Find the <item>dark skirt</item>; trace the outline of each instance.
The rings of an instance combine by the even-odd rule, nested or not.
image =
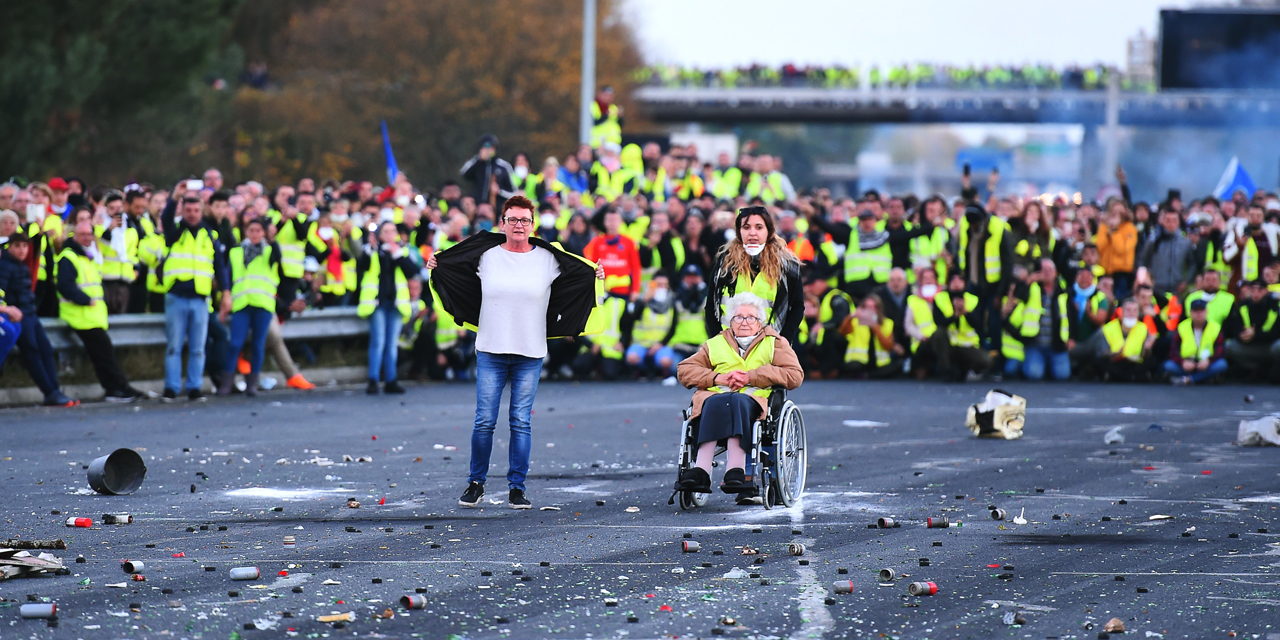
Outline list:
[[[762,412],[759,403],[752,397],[744,393],[726,392],[714,395],[706,399],[702,407],[697,438],[699,444],[711,441],[718,441],[733,437],[743,438],[751,432],[751,426]]]

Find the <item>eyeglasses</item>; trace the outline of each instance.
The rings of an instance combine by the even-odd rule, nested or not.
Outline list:
[[[530,218],[518,218],[506,217],[505,220],[509,225],[516,226],[530,226],[533,224],[533,220]]]
[[[759,323],[760,319],[755,316],[744,316],[736,315],[731,318],[731,323],[735,323],[738,324],[750,322],[751,323]]]

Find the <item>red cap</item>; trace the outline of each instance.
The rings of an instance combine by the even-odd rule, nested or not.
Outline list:
[[[50,189],[54,191],[65,191],[69,190],[69,185],[62,177],[54,177],[49,180],[47,184]]]

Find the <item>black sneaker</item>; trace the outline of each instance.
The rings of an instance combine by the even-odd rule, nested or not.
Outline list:
[[[746,480],[745,471],[741,468],[732,468],[725,472],[721,488],[724,493],[739,493],[754,488],[753,485]]]
[[[201,390],[197,388],[198,389],[191,389],[188,393],[189,401],[196,402],[200,402],[207,401],[207,397],[205,395]]]
[[[699,493],[711,493],[711,477],[705,470],[699,467],[693,467],[680,472],[676,485],[675,490]]]
[[[530,502],[525,496],[525,491],[518,489],[511,489],[509,492],[508,506],[512,509],[519,510],[525,510],[533,508]]]
[[[104,398],[105,401],[111,403],[129,403],[134,401],[136,397],[131,395],[126,392],[114,392],[107,394]]]
[[[161,398],[162,402],[169,403],[176,401],[177,397],[177,393],[175,390],[166,388],[163,392],[163,394]]]
[[[483,501],[484,493],[484,489],[483,484],[476,482],[471,482],[465,492],[459,499],[458,503],[460,506],[473,508],[479,505]]]
[[[368,383],[366,390],[366,395],[379,395],[379,390],[378,381],[370,379]]]
[[[383,390],[385,394],[403,394],[407,391],[395,380],[385,383]]]

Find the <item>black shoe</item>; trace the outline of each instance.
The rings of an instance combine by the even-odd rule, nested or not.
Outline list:
[[[47,407],[72,407],[79,406],[79,401],[71,399],[59,390],[48,396],[44,400],[42,404]]]
[[[532,508],[531,502],[525,497],[525,491],[518,489],[511,489],[509,492],[508,506],[512,509],[519,510],[526,510]]]
[[[175,390],[166,388],[163,392],[163,394],[161,398],[162,402],[169,403],[176,401],[177,397],[177,393]]]
[[[744,506],[749,505],[759,505],[763,504],[762,500],[757,489],[753,488],[750,490],[738,493],[735,500],[736,504]]]
[[[744,469],[740,468],[733,468],[726,471],[722,482],[721,489],[724,493],[740,493],[753,488],[752,484],[747,482]]]
[[[484,495],[484,489],[483,484],[476,482],[471,482],[465,492],[459,499],[458,504],[464,507],[476,507],[483,501]]]
[[[379,395],[379,390],[378,381],[370,379],[368,383],[366,390],[366,395]]]
[[[678,480],[675,487],[675,491],[682,491],[700,493],[711,493],[711,479],[709,474],[703,469],[699,467],[693,467],[680,472]]]
[[[383,388],[384,393],[389,394],[404,394],[405,390],[395,379],[386,383]]]
[[[105,401],[111,403],[129,403],[134,401],[137,398],[126,391],[121,392],[114,392],[106,394],[104,398]]]
[[[189,390],[188,395],[189,401],[196,402],[202,402],[207,400],[207,398],[203,392],[199,388]]]

